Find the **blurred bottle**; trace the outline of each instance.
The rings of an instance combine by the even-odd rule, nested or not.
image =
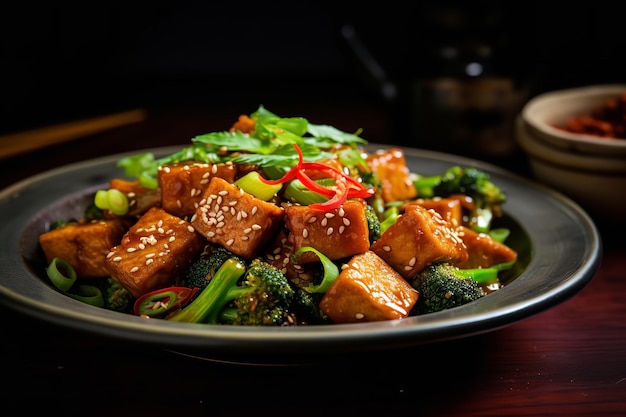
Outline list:
[[[515,59],[515,49],[508,34],[510,29],[504,11],[493,7],[483,10],[476,8],[472,3],[468,6],[450,6],[434,7],[422,15],[417,32],[420,54],[416,73],[408,83],[407,104],[411,145],[415,147],[438,150],[461,155],[484,158],[511,157],[517,150],[513,134],[515,118],[529,96],[530,88],[528,74],[516,74]]]

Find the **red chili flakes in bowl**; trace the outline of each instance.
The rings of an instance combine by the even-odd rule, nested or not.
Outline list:
[[[567,121],[566,125],[560,128],[573,133],[586,134],[606,138],[626,139],[626,92],[621,95],[608,100],[601,106],[593,110],[590,114],[572,117]]]

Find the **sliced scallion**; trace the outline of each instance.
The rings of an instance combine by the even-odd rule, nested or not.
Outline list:
[[[264,201],[268,201],[281,190],[283,184],[275,184],[271,185],[263,182],[260,178],[260,174],[256,171],[251,171],[235,181],[235,185],[241,188],[246,192]]]
[[[339,269],[328,257],[313,247],[306,246],[301,248],[295,252],[292,256],[293,261],[296,263],[299,256],[306,252],[312,252],[317,255],[321,262],[324,270],[323,278],[319,284],[315,285],[314,284],[303,287],[304,290],[310,293],[325,293],[329,289],[331,285],[337,278],[339,274]]]
[[[308,205],[318,203],[322,203],[329,200],[329,198],[311,190],[304,186],[299,179],[295,179],[288,182],[284,192],[285,198],[303,205]],[[321,185],[326,185],[330,186],[336,184],[333,179],[317,180]]]
[[[77,293],[72,293],[66,292],[66,295],[77,300],[82,302],[88,304],[98,307],[104,307],[105,305],[104,298],[100,289],[94,286],[90,285],[79,285]]]
[[[66,261],[60,258],[54,257],[46,269],[46,272],[52,283],[59,289],[63,291],[68,291],[73,286],[77,279],[77,275],[73,267]]]

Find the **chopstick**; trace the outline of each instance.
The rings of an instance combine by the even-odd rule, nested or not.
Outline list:
[[[26,152],[65,142],[118,127],[140,122],[145,120],[147,116],[147,112],[143,109],[136,109],[128,111],[91,118],[15,133],[0,136],[0,159],[20,154]]]

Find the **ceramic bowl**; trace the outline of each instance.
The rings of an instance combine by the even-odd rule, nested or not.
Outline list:
[[[569,132],[557,126],[564,126],[568,118],[590,114],[593,109],[603,105],[611,98],[626,92],[626,85],[585,87],[551,92],[540,95],[527,102],[516,121],[515,132],[516,140],[520,147],[527,154],[530,169],[537,180],[567,195],[576,201],[599,221],[625,223],[626,201],[626,139],[610,139]]]
[[[618,140],[604,139],[597,136],[569,132],[560,128],[566,125],[567,121],[571,118],[590,114],[593,110],[606,104],[609,99],[618,97],[626,92],[626,84],[608,85],[588,86],[547,92],[530,99],[522,108],[520,116],[530,135],[535,138],[569,153],[588,155],[605,155],[613,157],[619,155],[626,159],[626,139]]]

